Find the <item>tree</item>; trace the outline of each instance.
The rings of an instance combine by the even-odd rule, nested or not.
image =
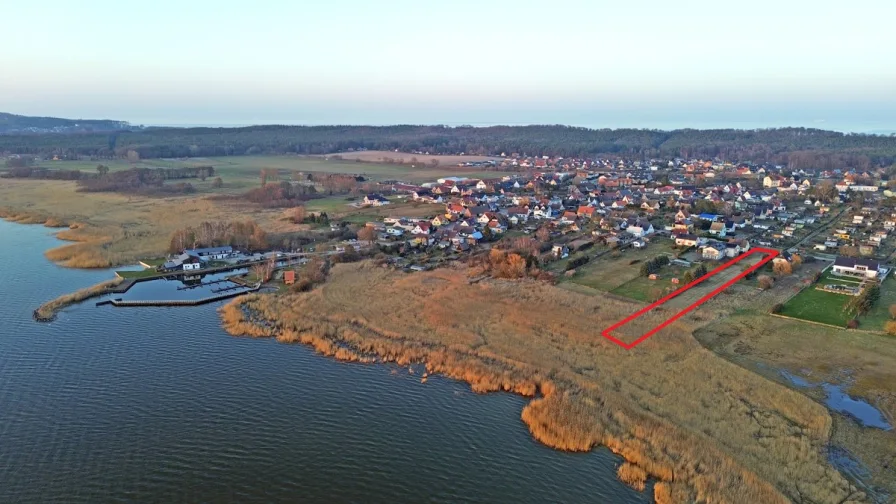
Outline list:
[[[694,275],[695,279],[703,276],[707,274],[707,270],[705,265],[701,263],[697,267],[694,271]]]
[[[785,260],[773,262],[773,271],[776,276],[787,276],[792,274],[792,267],[790,262]]]
[[[127,155],[128,162],[133,164],[134,163],[138,162],[140,159],[140,155],[137,151],[133,150],[128,150],[126,155]]]
[[[695,280],[693,271],[687,270],[683,275],[682,280],[685,285],[689,284]]]
[[[108,166],[107,166],[100,164],[98,165],[97,165],[96,169],[100,177],[107,175],[105,174],[108,174],[109,170]]]
[[[895,320],[896,320],[896,304],[891,304],[889,308],[889,313],[891,318]]]
[[[223,181],[220,177],[216,177],[212,183],[212,187],[216,189],[223,187]]]
[[[853,297],[844,308],[847,312],[859,315],[865,314],[873,307],[880,297],[880,289],[879,285],[875,283],[871,283],[864,288],[858,295]]]
[[[758,278],[758,286],[763,290],[767,290],[772,288],[774,284],[774,279],[767,275],[760,275]]]
[[[535,234],[536,238],[543,243],[549,241],[550,237],[550,231],[546,225],[539,227]]]
[[[295,207],[291,210],[290,217],[293,223],[298,224],[303,223],[307,215],[305,207],[301,205]]]
[[[815,194],[817,198],[826,203],[830,203],[837,196],[838,192],[833,182],[826,180],[819,183],[815,188]]]
[[[358,240],[367,242],[372,243],[376,238],[376,230],[372,227],[368,226],[364,226],[357,232]]]
[[[796,254],[793,254],[791,258],[792,269],[795,270],[799,269],[803,262],[803,260],[801,256]]]

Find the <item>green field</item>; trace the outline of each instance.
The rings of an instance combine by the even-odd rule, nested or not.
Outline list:
[[[121,277],[126,279],[137,278],[143,278],[153,276],[158,274],[158,272],[152,269],[143,269],[145,270],[133,271],[116,271],[116,274]]]
[[[649,302],[659,298],[658,292],[670,292],[684,285],[683,283],[675,284],[671,282],[671,278],[681,278],[684,273],[688,269],[677,266],[666,266],[659,271],[657,280],[650,280],[649,277],[639,276],[611,290],[611,293],[630,298],[638,301]]]
[[[815,286],[828,284],[845,285],[854,287],[859,284],[855,281],[834,276],[829,271],[822,275],[818,282],[804,289],[785,304],[780,314],[791,317],[828,324],[844,327],[853,316],[844,311],[844,307],[853,297],[819,290]]]
[[[199,193],[239,193],[261,185],[260,170],[265,169],[277,170],[280,180],[291,180],[294,173],[345,173],[364,176],[373,180],[400,180],[416,183],[431,182],[445,176],[488,177],[498,177],[500,173],[479,171],[450,165],[436,167],[420,166],[413,168],[408,164],[393,164],[363,163],[309,156],[231,156],[225,157],[170,159],[147,159],[131,163],[124,159],[101,160],[56,161],[48,160],[42,161],[35,166],[44,168],[95,172],[98,164],[107,165],[111,171],[127,170],[133,167],[154,168],[169,168],[203,166],[213,166],[216,175],[203,181],[196,179],[189,180]],[[223,188],[212,187],[215,176],[222,178]]]
[[[896,304],[896,279],[888,277],[881,285],[881,297],[875,305],[867,314],[860,318],[862,324],[862,328],[872,330],[883,330],[885,323],[891,319],[889,311],[890,306]]]
[[[611,292],[625,284],[640,277],[641,262],[660,255],[672,253],[672,240],[657,238],[645,249],[627,249],[623,251],[612,251],[577,269],[576,275],[570,278],[561,277],[561,283],[571,282],[602,291]],[[587,250],[589,254],[594,253]]]

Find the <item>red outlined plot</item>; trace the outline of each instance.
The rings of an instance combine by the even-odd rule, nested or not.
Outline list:
[[[606,338],[624,348],[629,349],[633,348],[657,332],[675,321],[715,296],[750,273],[758,269],[780,254],[777,250],[763,248],[752,248],[748,252],[728,261],[697,279],[627,317],[617,322],[603,331],[602,335]],[[748,257],[756,253],[768,255],[757,263],[715,289],[692,304],[669,318],[630,343],[626,343],[615,337],[611,333],[635,319],[670,300]]]

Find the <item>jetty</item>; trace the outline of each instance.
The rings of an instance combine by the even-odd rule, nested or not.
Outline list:
[[[210,297],[192,300],[125,300],[121,298],[117,298],[96,303],[96,306],[111,305],[117,307],[167,307],[190,306],[196,306],[222,300],[257,291],[261,289],[261,284],[257,284],[247,289],[241,286],[237,286],[230,288],[220,289],[220,291],[226,291]],[[237,288],[244,290],[236,291]]]

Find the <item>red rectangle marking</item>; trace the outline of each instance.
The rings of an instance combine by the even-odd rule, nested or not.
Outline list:
[[[758,269],[779,255],[778,251],[765,248],[753,248],[747,252],[723,264],[697,279],[667,295],[659,300],[641,309],[629,316],[617,322],[603,331],[601,335],[624,348],[629,349],[633,348],[657,332],[696,308],[752,272]],[[724,284],[715,289],[692,304],[674,315],[630,343],[626,343],[613,336],[611,332],[617,329],[697,285],[755,253],[769,254],[756,264],[745,270]]]

